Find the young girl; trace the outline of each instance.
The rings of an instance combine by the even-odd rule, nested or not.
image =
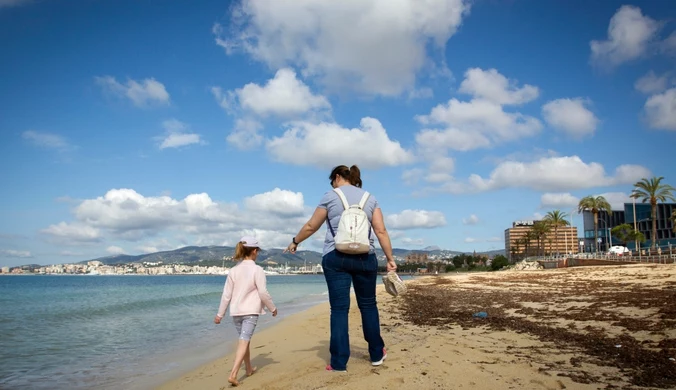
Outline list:
[[[263,268],[254,263],[260,250],[258,240],[253,237],[243,237],[236,246],[234,260],[243,260],[230,270],[226,280],[218,312],[214,320],[215,324],[220,324],[227,308],[230,303],[230,313],[239,335],[239,339],[234,364],[228,380],[234,386],[238,386],[237,375],[242,363],[245,363],[247,377],[253,375],[257,368],[251,366],[249,344],[260,314],[264,314],[263,306],[267,307],[273,316],[277,316],[277,310],[266,288],[266,278]]]

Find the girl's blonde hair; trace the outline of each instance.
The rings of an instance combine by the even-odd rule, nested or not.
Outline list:
[[[259,248],[253,247],[245,247],[242,242],[238,242],[235,248],[234,259],[235,260],[241,260],[246,258],[252,255],[254,251],[258,249]]]

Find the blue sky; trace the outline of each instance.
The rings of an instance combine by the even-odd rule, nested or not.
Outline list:
[[[657,175],[676,185],[675,165],[669,162],[676,140],[676,8],[668,1],[635,2],[440,0],[326,2],[322,0],[223,2],[154,1],[0,0],[0,108],[0,148],[3,168],[0,172],[0,265],[67,263],[118,253],[138,254],[190,245],[231,245],[244,233],[257,235],[267,247],[285,247],[328,189],[331,166],[359,164],[366,188],[378,198],[396,247],[421,248],[433,245],[452,250],[479,251],[503,248],[504,231],[514,220],[535,219],[555,208],[570,212],[581,196],[602,194],[619,206],[639,178]],[[319,250],[324,229],[302,246]]]

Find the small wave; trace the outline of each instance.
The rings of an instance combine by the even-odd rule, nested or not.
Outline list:
[[[189,305],[210,298],[220,295],[220,292],[207,292],[203,293],[165,298],[148,299],[109,305],[100,307],[85,307],[53,314],[54,319],[68,318],[73,319],[88,319],[105,316],[119,315],[123,313],[138,312],[145,311],[149,309],[156,309],[170,306]]]

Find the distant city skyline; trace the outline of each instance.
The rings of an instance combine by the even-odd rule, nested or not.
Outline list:
[[[583,232],[582,216],[576,213],[577,202],[586,195],[604,195],[614,207],[628,201],[633,183],[644,177],[665,176],[664,182],[676,186],[676,166],[664,163],[676,143],[676,8],[666,1],[538,1],[492,2],[448,0],[388,2],[311,0],[299,2],[260,0],[158,3],[123,0],[112,2],[17,0],[0,3],[0,39],[4,61],[0,65],[0,147],[2,163],[0,198],[0,266],[73,263],[110,254],[141,254],[193,245],[232,245],[244,234],[254,234],[266,248],[284,248],[330,188],[328,175],[333,165],[360,165],[365,186],[380,202],[395,248],[418,249],[431,246],[466,252],[504,249],[504,230],[517,220],[536,220],[555,208],[573,215],[573,225]],[[300,248],[322,251],[324,227]]]

